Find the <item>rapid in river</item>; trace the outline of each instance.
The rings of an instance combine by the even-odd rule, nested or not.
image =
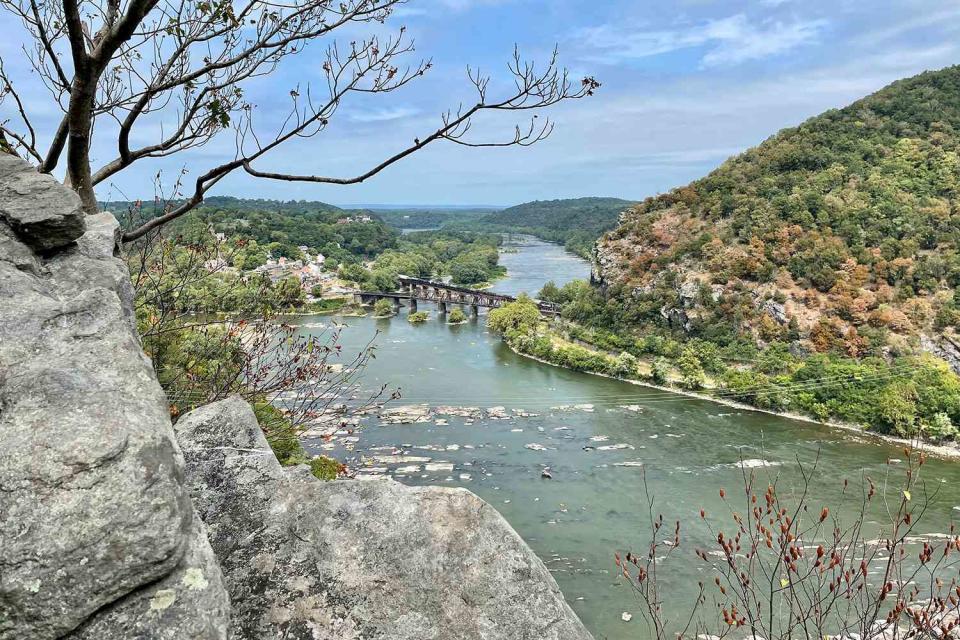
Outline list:
[[[840,490],[844,479],[859,484],[866,475],[879,481],[902,472],[902,449],[872,437],[745,410],[546,365],[515,354],[484,327],[484,316],[460,326],[448,326],[433,306],[421,302],[420,309],[430,311],[431,320],[418,326],[406,322],[406,309],[392,319],[322,317],[319,322],[341,321],[350,325],[342,334],[345,352],[358,351],[379,330],[377,356],[363,375],[362,387],[401,387],[403,398],[387,406],[421,404],[431,407],[475,407],[486,411],[461,411],[462,415],[428,415],[414,424],[389,424],[373,415],[360,425],[358,442],[322,449],[319,441],[304,442],[311,453],[328,453],[361,469],[365,458],[403,483],[466,487],[496,507],[550,568],[571,606],[597,638],[643,638],[649,634],[640,614],[640,603],[628,584],[617,577],[613,553],[626,550],[645,551],[649,528],[642,474],[667,522],[684,521],[684,540],[695,543],[671,557],[661,577],[668,604],[683,612],[694,598],[697,580],[706,579],[692,547],[709,545],[710,534],[699,520],[699,509],[720,515],[718,488],[742,486],[743,464],[764,479],[778,476],[780,491],[799,485],[798,460],[809,465],[820,456],[811,491],[816,501],[843,510]],[[509,240],[501,260],[509,275],[493,285],[494,292],[535,294],[547,280],[562,283],[589,276],[589,264],[555,245],[524,237]],[[923,469],[928,486],[940,492],[923,519],[924,532],[946,532],[960,502],[960,464],[931,458]],[[546,467],[553,479],[542,477]]]

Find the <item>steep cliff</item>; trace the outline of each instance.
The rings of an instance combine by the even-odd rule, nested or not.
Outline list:
[[[171,640],[389,638],[589,638],[544,566],[496,511],[468,491],[433,488],[406,488],[394,482],[321,482],[304,472],[282,470],[269,448],[249,406],[235,398],[200,409],[180,419],[175,437],[166,400],[135,334],[129,273],[116,255],[117,224],[111,215],[83,216],[73,193],[12,157],[0,155],[0,443],[0,639]]]
[[[0,155],[0,342],[0,592],[0,638],[21,640],[62,637],[73,632],[83,638],[226,638],[228,602],[217,565],[183,482],[183,461],[168,417],[165,399],[134,333],[129,276],[122,262],[113,256],[117,224],[111,215],[84,217],[74,194],[10,156]]]

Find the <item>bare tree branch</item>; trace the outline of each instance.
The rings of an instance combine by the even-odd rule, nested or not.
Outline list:
[[[529,146],[547,138],[554,131],[551,120],[536,115],[501,139],[473,139],[473,117],[483,112],[539,110],[567,100],[591,95],[600,84],[590,77],[574,83],[558,65],[556,50],[542,68],[522,58],[516,48],[507,67],[514,88],[495,100],[490,97],[490,77],[468,67],[468,79],[477,93],[474,103],[442,114],[440,123],[411,144],[355,176],[300,175],[263,168],[273,151],[290,142],[319,135],[349,95],[389,93],[410,83],[431,69],[430,60],[406,64],[402,60],[415,49],[402,26],[393,38],[368,37],[343,44],[328,39],[344,26],[373,22],[383,23],[403,0],[291,0],[283,3],[261,0],[0,0],[0,7],[17,17],[36,46],[24,49],[35,72],[65,114],[42,154],[25,105],[7,81],[8,89],[24,127],[2,123],[4,137],[34,160],[42,172],[55,170],[66,150],[66,182],[78,193],[88,212],[98,208],[94,188],[136,163],[163,158],[203,146],[222,136],[234,136],[235,154],[198,172],[190,194],[123,236],[126,241],[136,239],[197,206],[213,186],[240,168],[253,178],[344,185],[361,182],[439,139],[467,147]],[[288,58],[302,53],[319,41],[327,44],[322,63],[326,86],[293,87],[289,111],[279,124],[264,127],[255,116],[256,107],[244,97],[247,82],[272,73]],[[94,131],[116,137],[117,155],[94,170],[89,157]],[[149,133],[151,141],[134,147],[138,132],[145,132],[157,126],[161,134]]]
[[[0,103],[8,96],[12,97],[18,114],[26,130],[26,135],[19,134],[8,126],[6,122],[0,124],[0,129],[7,136],[16,141],[16,146],[21,148],[36,160],[41,160],[37,147],[36,132],[27,114],[22,100],[7,74],[2,60],[0,60]]]

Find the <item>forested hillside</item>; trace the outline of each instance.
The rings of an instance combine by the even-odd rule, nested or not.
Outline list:
[[[179,236],[189,242],[199,242],[212,230],[229,238],[240,238],[245,242],[243,250],[237,256],[243,268],[250,269],[265,263],[269,254],[275,257],[301,258],[300,246],[307,246],[312,252],[321,252],[332,266],[341,263],[354,263],[370,258],[395,245],[398,232],[386,224],[375,213],[364,210],[346,210],[318,201],[284,201],[213,196],[206,199],[200,207],[167,225],[164,232],[171,237]],[[115,201],[99,203],[105,210],[110,211],[124,224],[130,225],[126,218],[137,220],[147,219],[162,212],[162,203]]]
[[[414,208],[406,209],[385,209],[373,208],[377,216],[390,226],[401,229],[432,229],[441,227],[447,224],[477,221],[490,212],[490,209],[462,209],[458,208],[442,209],[433,208],[427,209]]]
[[[285,201],[256,198],[239,198],[231,196],[207,196],[204,200],[203,205],[208,207],[241,211],[259,211],[268,210],[282,213],[331,212],[344,212],[341,208],[328,203],[317,201],[295,200]],[[133,202],[124,200],[117,201],[101,201],[100,205],[102,209],[118,213],[124,212],[135,204],[146,210],[172,203]]]
[[[960,342],[955,338],[960,309],[960,69],[953,67],[897,82],[845,108],[824,113],[729,160],[706,177],[633,206],[623,215],[621,224],[596,244],[594,288],[584,283],[545,287],[539,297],[562,304],[563,338],[594,345],[592,352],[528,331],[512,337],[515,348],[552,361],[610,373],[631,357],[640,358],[652,382],[710,389],[713,394],[777,411],[791,411],[858,424],[883,432],[940,439],[956,437],[960,423]],[[948,360],[951,368],[924,350]]]
[[[616,225],[618,214],[633,203],[629,201],[616,198],[592,197],[527,202],[487,215],[483,220],[488,223],[541,228],[558,231],[608,229]]]
[[[616,198],[587,197],[583,198],[528,202],[489,214],[467,228],[481,228],[486,231],[499,232],[527,233],[549,241],[564,244],[568,250],[586,257],[590,255],[595,241],[605,232],[616,227],[619,214],[634,203]]]
[[[204,206],[195,213],[196,217],[228,236],[242,236],[254,240],[260,245],[279,245],[273,252],[288,257],[299,257],[298,246],[305,246],[341,261],[354,257],[372,257],[395,244],[397,232],[371,214],[346,211],[308,211],[295,213],[272,210],[239,210],[228,207]]]
[[[686,333],[725,342],[747,335],[758,343],[801,339],[806,348],[819,352],[835,351],[858,357],[893,350],[903,352],[915,347],[919,334],[954,330],[958,318],[957,289],[960,284],[960,158],[960,66],[899,81],[845,108],[830,111],[772,137],[759,146],[729,160],[705,178],[639,204],[626,215],[623,224],[598,244],[599,278],[615,290],[624,290],[644,308],[635,319],[640,324],[667,322]]]

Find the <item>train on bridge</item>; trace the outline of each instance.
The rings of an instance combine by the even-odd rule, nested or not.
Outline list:
[[[473,315],[478,316],[480,308],[497,308],[516,300],[516,297],[483,290],[472,289],[435,281],[399,275],[399,291],[366,291],[355,294],[361,304],[372,304],[381,299],[391,300],[396,308],[402,306],[402,301],[406,301],[411,312],[416,312],[418,301],[437,303],[440,313],[446,313],[449,304],[469,306]],[[558,315],[560,306],[546,301],[534,300],[543,315]]]

